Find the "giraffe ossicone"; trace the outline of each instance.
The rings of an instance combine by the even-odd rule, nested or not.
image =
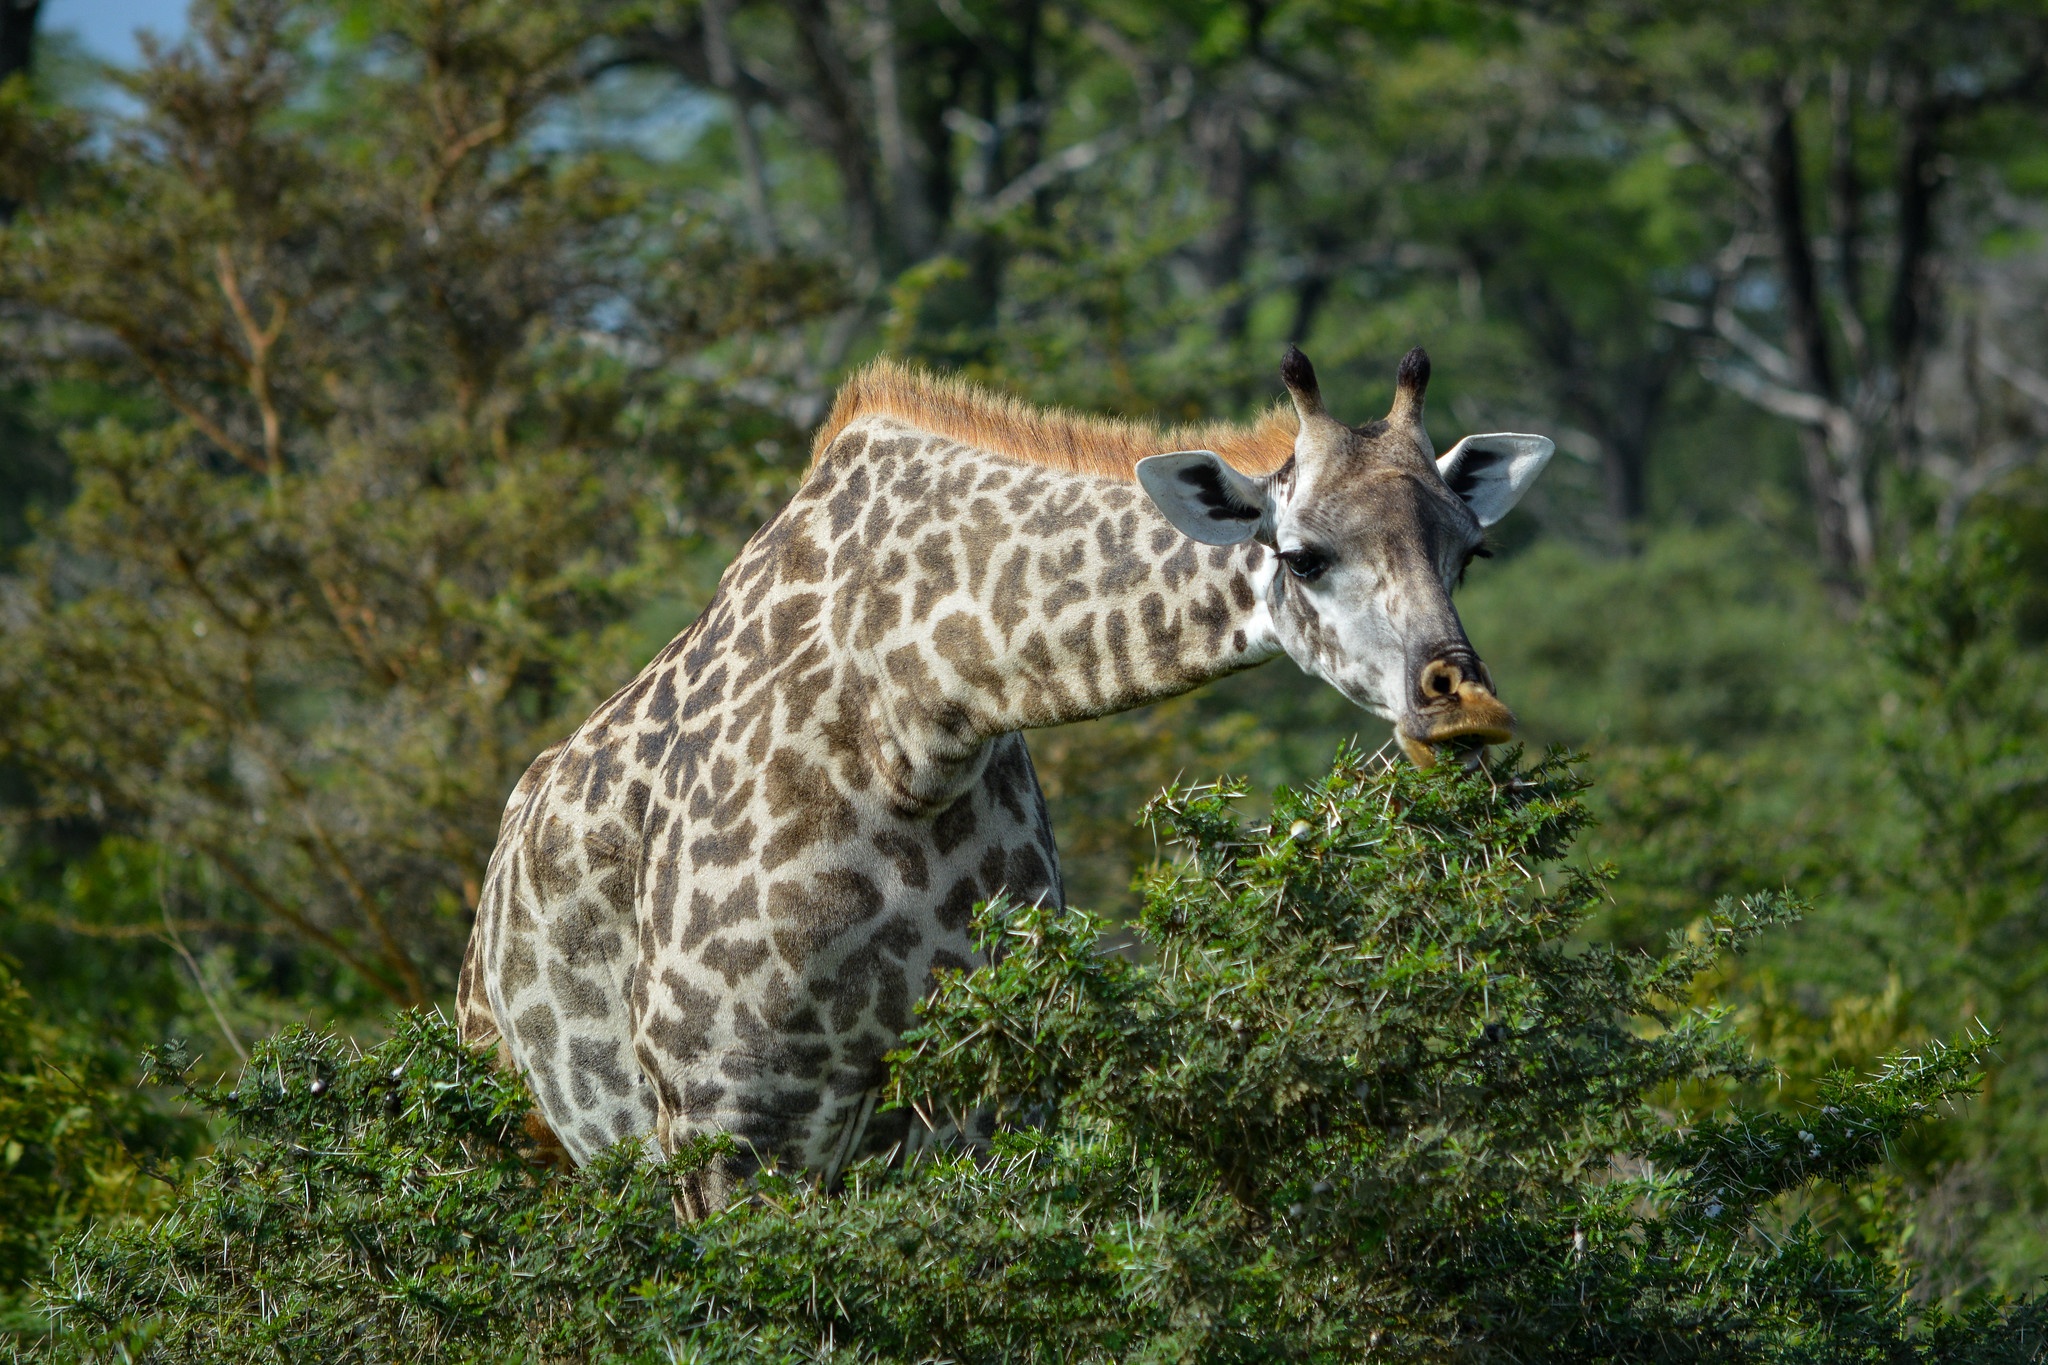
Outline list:
[[[1032,407],[882,362],[843,388],[798,493],[740,552],[705,612],[568,738],[536,758],[508,801],[461,975],[457,1007],[463,1035],[527,1077],[548,1128],[575,1162],[629,1136],[665,1153],[699,1132],[731,1133],[735,1154],[698,1178],[689,1211],[715,1210],[763,1163],[831,1179],[853,1157],[915,1140],[902,1114],[873,1114],[884,1063],[936,969],[977,965],[968,918],[979,900],[1062,900],[1058,854],[1022,732],[1159,701],[1283,653],[1386,720],[1415,761],[1508,738],[1514,724],[1460,625],[1450,594],[1483,535],[1527,489],[1553,450],[1540,435],[1468,436],[1438,460],[1421,419],[1429,362],[1418,348],[1402,361],[1388,417],[1353,428],[1328,415],[1307,358],[1291,348],[1281,371],[1293,402],[1252,424],[1167,431]]]

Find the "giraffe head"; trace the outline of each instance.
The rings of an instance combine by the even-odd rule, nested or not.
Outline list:
[[[1332,417],[1323,406],[1313,367],[1301,352],[1291,347],[1280,370],[1300,420],[1292,458],[1270,476],[1247,476],[1207,450],[1151,456],[1137,465],[1138,482],[1176,528],[1198,542],[1217,545],[1255,539],[1276,553],[1263,593],[1275,639],[1300,666],[1390,722],[1410,759],[1425,765],[1444,747],[1475,757],[1483,746],[1512,738],[1514,721],[1464,632],[1450,595],[1473,557],[1484,555],[1483,531],[1510,511],[1549,459],[1554,443],[1541,435],[1469,435],[1438,459],[1423,424],[1423,401],[1431,364],[1419,347],[1399,362],[1393,406],[1385,418],[1352,428]]]

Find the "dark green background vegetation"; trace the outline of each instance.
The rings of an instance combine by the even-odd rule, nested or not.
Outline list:
[[[133,1083],[142,1049],[182,1037],[202,1089],[257,1058],[349,1067],[339,1042],[440,1036],[399,1009],[446,1002],[502,798],[519,770],[690,619],[741,540],[792,488],[838,376],[882,350],[1049,402],[1167,419],[1248,415],[1275,398],[1278,352],[1300,341],[1340,416],[1377,416],[1406,347],[1431,348],[1433,431],[1547,431],[1561,454],[1459,595],[1468,628],[1533,743],[1583,748],[1593,826],[1541,856],[1616,872],[1537,937],[1584,948],[1718,944],[1718,900],[1788,890],[1811,909],[1679,985],[1615,989],[1586,1019],[1714,1007],[1776,1073],[1745,1072],[1725,1038],[1659,1072],[1623,1046],[1572,1173],[1512,1187],[1483,1159],[1447,1181],[1549,1235],[1582,1216],[1592,1167],[1623,1172],[1658,1140],[1702,1163],[1715,1133],[1852,1102],[1838,1071],[1889,1077],[1858,1100],[1886,1139],[1833,1167],[1771,1175],[1720,1248],[1783,1314],[1739,1326],[1772,1350],[1850,1351],[1772,1294],[1771,1237],[1872,1274],[1869,1303],[1970,1310],[2048,1273],[2048,243],[2048,21],[2033,4],[1115,0],[200,0],[188,39],[131,73],[98,73],[62,43],[26,44],[36,6],[0,0],[0,1214],[0,1314],[28,1340],[56,1247],[89,1222],[108,1230],[64,1261],[118,1318],[165,1282],[181,1236],[219,1238],[228,1167],[192,1163],[224,1142],[261,1167],[315,1114],[264,1115]],[[1258,793],[1323,777],[1341,741],[1380,727],[1283,662],[1142,713],[1032,736],[1078,904],[1124,926],[1140,913],[1133,877],[1184,865],[1133,813],[1174,778],[1242,773]],[[1446,1351],[1482,1310],[1392,1251],[1362,1268],[1328,1321],[1309,1322],[1268,1219],[1313,1164],[1402,1171],[1361,1133],[1274,1132],[1246,1151],[1300,1169],[1237,1189],[1221,1166],[1173,1195],[1175,1264],[1211,1266],[1158,1322],[1116,1297],[1015,1300],[1108,1358],[1138,1353],[1089,1322],[1151,1333],[1159,1359],[1210,1350],[1192,1324],[1225,1300],[1247,1305],[1228,1330],[1277,1351],[1348,1350],[1374,1311],[1405,1354]],[[1039,1081],[1078,1115],[1041,1169],[1096,1172],[1108,1193],[1074,1197],[1077,1238],[1159,1169],[1205,1171],[1200,1122],[1163,1130],[1166,1096],[1104,1097],[1065,1072]],[[964,1246],[1049,1189],[957,1171],[988,1209],[913,1182],[789,1231],[745,1214],[764,1266],[951,1208]],[[915,1354],[956,1327],[988,1359],[1010,1339],[929,1284],[935,1326],[864,1308],[879,1351]],[[1606,1288],[1626,1300],[1679,1204],[1614,1204]],[[487,1142],[511,1095],[481,1097],[472,1130],[385,1134],[380,1100],[330,1122],[380,1151]],[[1184,988],[1159,906],[1221,903],[1182,885],[1132,930],[1162,954],[1136,1018]],[[629,1256],[532,1309],[569,1342]],[[815,1307],[727,1324],[783,1348],[821,1327]],[[1485,897],[1455,884],[1414,903],[1457,934]],[[1564,1161],[1503,1110],[1477,1146]],[[1135,1068],[1131,1030],[1104,1024],[1073,1052]],[[1412,1216],[1457,1242],[1465,1213],[1413,1192]],[[567,1218],[571,1195],[522,1185],[520,1218]],[[1495,1304],[1503,1324],[1557,1289],[1515,1278]],[[1879,1060],[1962,1036],[1951,1071]],[[1977,1068],[1983,1083],[1936,1123],[1907,1122]],[[1483,1022],[1438,999],[1429,1036]],[[1380,1235],[1332,1213],[1331,1248]],[[661,1354],[637,1325],[604,1349]],[[1441,1319],[1386,1306],[1394,1282]],[[989,1059],[1013,1089],[1037,1061]],[[1539,1313],[1523,1342],[1568,1340]],[[1571,1347],[1641,1355],[1639,1337]]]

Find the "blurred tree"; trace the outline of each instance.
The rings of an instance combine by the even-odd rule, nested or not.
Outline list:
[[[280,0],[200,5],[190,43],[157,56],[127,83],[144,112],[104,141],[72,145],[56,188],[27,207],[0,247],[0,293],[60,328],[59,355],[14,357],[126,398],[66,437],[78,497],[28,552],[5,597],[10,647],[0,669],[7,753],[35,772],[46,811],[133,826],[209,860],[272,931],[297,936],[394,1001],[422,1002],[447,989],[503,796],[521,767],[632,666],[633,613],[658,595],[689,591],[679,533],[729,537],[732,512],[753,506],[758,455],[729,483],[710,453],[737,428],[798,447],[782,418],[731,399],[683,416],[677,363],[731,335],[783,326],[832,303],[832,290],[812,267],[735,250],[718,226],[633,186],[597,153],[549,151],[534,129],[599,33],[572,12],[482,1],[354,10],[361,30],[321,28],[319,12]]]
[[[1796,424],[1802,434],[1821,552],[1833,570],[1865,579],[1875,570],[1888,511],[1881,503],[1886,470],[1984,485],[1993,451],[1942,452],[1928,387],[1929,362],[1946,340],[1944,294],[2001,215],[1983,221],[1987,193],[2000,177],[2001,143],[2048,115],[2048,23],[2033,5],[1855,4],[1713,4],[1622,0],[1556,12],[1556,22],[1579,34],[1579,58],[1609,82],[1609,98],[1668,118],[1701,162],[1725,179],[1720,208],[1724,244],[1701,260],[1703,288],[1673,291],[1660,313],[1700,338],[1706,375],[1742,397]]]
[[[131,1070],[91,1045],[33,1018],[26,993],[5,961],[0,961],[0,1210],[0,1343],[41,1326],[27,1283],[46,1272],[59,1238],[93,1222],[162,1210],[170,1204],[176,1160],[191,1153],[203,1128],[193,1117],[169,1117],[157,1111],[134,1085]]]

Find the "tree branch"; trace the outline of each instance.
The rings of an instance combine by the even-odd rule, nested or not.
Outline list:
[[[216,279],[242,331],[247,349],[247,386],[258,407],[263,436],[265,470],[274,485],[282,478],[281,421],[270,387],[270,355],[286,324],[289,308],[282,296],[273,299],[271,322],[266,326],[259,326],[243,292],[230,248],[225,242],[215,244]]]

